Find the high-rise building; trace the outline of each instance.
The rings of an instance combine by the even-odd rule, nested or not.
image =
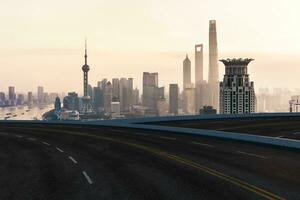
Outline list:
[[[94,107],[95,111],[99,111],[103,110],[104,104],[104,97],[102,88],[98,87],[94,87],[93,90],[93,95],[94,93],[93,97]]]
[[[186,55],[186,57],[183,62],[183,89],[187,88],[187,86],[191,84],[191,62],[188,57],[188,55]]]
[[[66,95],[63,100],[63,106],[65,109],[72,110],[79,110],[81,106],[80,107],[79,97],[78,99],[78,94],[74,92],[69,92],[67,97]]]
[[[0,101],[5,102],[6,98],[5,97],[5,93],[4,92],[0,92]]]
[[[140,103],[139,89],[137,88],[136,87],[133,91],[133,105],[139,105]]]
[[[24,100],[25,100],[24,94],[18,94],[17,99],[17,105],[23,105],[24,104]]]
[[[8,105],[13,106],[17,105],[16,104],[16,98],[15,87],[11,86],[7,89],[9,90],[8,93]]]
[[[300,95],[293,95],[291,98],[291,100],[289,100],[289,104],[290,106],[289,110],[292,114],[292,112],[298,112],[296,113],[300,112]]]
[[[199,44],[195,45],[195,99],[196,97],[195,102],[196,110],[198,110],[204,106],[205,98],[207,99],[208,95],[206,88],[207,85],[204,80],[203,73],[203,44]]]
[[[119,88],[119,95],[120,107],[121,111],[128,111],[129,107],[128,96],[129,96],[128,91],[129,90],[128,85],[128,80],[126,78],[122,78],[120,79]]]
[[[87,63],[87,43],[85,39],[85,53],[84,57],[85,59],[85,63],[82,67],[83,75],[83,88],[84,94],[82,98],[83,106],[82,112],[85,113],[91,112],[92,110],[91,101],[91,97],[89,96],[88,87],[88,72],[90,69],[89,65]]]
[[[128,92],[128,97],[127,95],[128,101],[128,108],[133,105],[133,100],[134,102],[133,97],[133,78],[128,78],[127,84]]]
[[[158,73],[154,73],[144,72],[143,75],[143,89],[142,102],[143,106],[150,110],[156,110],[157,106],[157,100],[159,99],[159,95],[158,80]]]
[[[195,85],[201,84],[203,81],[203,44],[199,44],[195,45]]]
[[[120,117],[120,102],[111,102],[111,112],[112,118],[116,118]]]
[[[250,82],[249,77],[247,66],[254,59],[243,59],[231,59],[221,60],[225,66],[225,74],[222,82],[220,82],[220,114],[240,114],[255,113],[255,107],[256,101],[254,89],[254,82]]]
[[[37,97],[38,103],[44,103],[44,87],[40,86],[38,86],[37,91]]]
[[[210,101],[210,106],[212,106],[218,110],[219,103],[219,78],[218,59],[218,53],[217,38],[216,21],[214,20],[210,20],[209,23],[209,73],[208,82],[210,89],[209,97]]]
[[[112,81],[112,89],[113,97],[118,99],[119,102],[120,96],[119,98],[120,92],[120,82],[118,78],[113,78]]]
[[[108,113],[112,112],[111,111],[112,94],[112,85],[110,81],[109,80],[106,84],[104,91],[104,111]]]
[[[58,96],[55,98],[54,109],[57,113],[58,112],[61,110],[61,102],[59,97]]]
[[[4,92],[0,92],[0,106],[5,106],[6,104],[5,93]]]
[[[97,86],[103,89],[105,88],[107,81],[106,77],[105,79],[103,79],[100,81],[98,81]]]
[[[157,102],[157,107],[158,115],[161,116],[166,116],[168,113],[168,108],[166,100],[164,97],[160,97]]]
[[[32,105],[33,103],[33,93],[32,92],[28,92],[27,97],[27,103],[28,105]]]
[[[93,88],[89,83],[88,85],[88,96],[90,97],[91,101],[92,104],[93,102]]]
[[[11,86],[7,89],[9,90],[8,94],[9,100],[13,101],[17,99],[16,98],[15,87]]]
[[[195,88],[190,85],[190,86],[184,89],[183,94],[183,112],[186,114],[195,114],[196,109],[195,106]]]
[[[178,97],[179,91],[178,84],[170,84],[169,87],[169,113],[172,114],[177,115],[178,113]]]

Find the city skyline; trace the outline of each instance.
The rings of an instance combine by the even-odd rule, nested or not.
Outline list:
[[[14,85],[18,92],[33,91],[37,85],[42,85],[50,91],[61,92],[76,91],[80,93],[81,84],[77,81],[81,76],[81,72],[75,69],[80,67],[82,51],[82,40],[86,34],[89,39],[90,58],[89,62],[93,68],[90,73],[90,82],[93,86],[101,78],[131,77],[135,80],[133,85],[142,90],[142,72],[147,71],[156,72],[160,74],[159,84],[166,87],[176,79],[178,86],[182,86],[181,69],[181,63],[186,53],[193,59],[194,44],[204,44],[204,69],[208,67],[208,20],[215,19],[218,23],[218,38],[219,58],[246,57],[252,57],[256,59],[248,71],[253,74],[252,80],[256,82],[256,88],[265,87],[273,88],[277,87],[296,88],[300,62],[299,31],[296,24],[297,14],[296,9],[299,2],[290,0],[287,4],[282,4],[278,1],[272,1],[272,10],[269,9],[269,3],[254,1],[244,6],[243,1],[230,0],[225,2],[209,1],[188,1],[184,3],[177,1],[130,1],[125,4],[120,2],[116,5],[108,2],[94,1],[83,5],[87,8],[93,7],[88,14],[81,8],[82,3],[72,2],[74,6],[68,10],[69,1],[61,3],[61,8],[54,8],[50,3],[30,1],[20,7],[15,5],[24,3],[13,1],[7,3],[1,7],[1,12],[4,28],[0,35],[1,46],[0,51],[2,58],[0,62],[0,66],[7,66],[6,75],[0,79],[0,90],[5,91],[8,86]],[[256,10],[256,15],[243,15],[244,9]],[[177,12],[182,8],[189,11],[178,17]],[[194,82],[194,63],[192,63],[192,82]],[[219,78],[224,74],[223,69],[219,67]],[[287,80],[282,79],[282,74],[290,78]],[[14,8],[18,12],[7,12]],[[64,75],[71,72],[71,76],[65,77]],[[268,8],[268,16],[263,15]],[[60,23],[56,23],[59,16]],[[278,33],[278,26],[282,31]],[[204,77],[208,73],[204,70]],[[75,19],[70,18],[76,14]],[[119,11],[119,15],[113,14]],[[98,24],[94,25],[95,19]],[[122,26],[117,25],[122,22]]]

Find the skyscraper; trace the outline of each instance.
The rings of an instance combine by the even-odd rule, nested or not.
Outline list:
[[[120,96],[119,98],[120,90],[120,84],[119,84],[120,82],[118,78],[113,78],[112,81],[112,89],[113,97],[118,99],[119,102],[120,100]]]
[[[33,96],[32,92],[28,92],[27,97],[27,103],[28,105],[32,105],[33,103]]]
[[[211,106],[212,106],[218,110],[219,94],[218,96],[219,90],[219,78],[218,59],[218,55],[217,38],[216,25],[216,21],[214,20],[210,20],[209,23],[209,73],[208,82],[210,89],[209,97]]]
[[[8,91],[9,89],[8,96],[10,101],[14,101],[16,98],[15,87],[11,86],[9,86]]]
[[[186,57],[183,62],[183,89],[187,88],[191,83],[191,62],[188,57],[188,55],[186,55]]]
[[[102,88],[98,87],[94,87],[93,90],[93,95],[94,93],[93,97],[94,107],[95,111],[99,111],[103,110],[104,104],[104,99],[103,92]]]
[[[133,91],[133,105],[139,105],[140,103],[139,89],[137,88],[136,87]]]
[[[83,75],[83,88],[84,94],[82,98],[83,106],[82,112],[85,113],[91,112],[92,111],[91,102],[91,98],[88,93],[88,72],[90,69],[89,65],[87,63],[87,43],[85,39],[85,53],[84,57],[85,59],[85,63],[82,67]]]
[[[208,94],[204,92],[207,91],[204,87],[206,85],[204,81],[203,74],[203,44],[198,44],[196,45],[195,46],[195,105],[197,110],[204,106],[204,100],[202,100],[206,97],[207,99]]]
[[[178,113],[178,97],[179,91],[178,84],[170,84],[169,87],[169,113],[172,114],[177,115]]]
[[[38,103],[44,103],[44,90],[43,86],[38,86],[37,91],[37,97]]]
[[[148,109],[155,110],[157,105],[156,103],[159,98],[158,78],[158,73],[154,73],[144,72],[143,75],[143,89],[142,102],[143,106],[147,108]]]
[[[201,84],[203,81],[203,44],[197,44],[199,45],[195,45],[195,85]]]
[[[112,96],[112,85],[110,81],[109,80],[106,84],[104,91],[104,111],[108,113],[111,112],[111,108]]]
[[[15,106],[16,104],[16,98],[15,87],[11,86],[7,89],[9,90],[8,93],[8,104],[11,106]]]
[[[249,81],[249,75],[247,69],[248,64],[254,59],[238,59],[232,59],[220,60],[225,66],[225,74],[222,82],[220,82],[220,114],[240,114],[255,113],[255,102],[254,83]]]

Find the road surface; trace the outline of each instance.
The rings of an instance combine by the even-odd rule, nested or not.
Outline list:
[[[196,136],[132,129],[115,128],[96,126],[46,125],[27,125],[0,124],[0,189],[0,199],[94,199],[244,199],[300,199],[300,161],[299,151],[287,149],[281,149],[247,143]]]
[[[244,118],[222,119],[209,119],[195,120],[158,122],[153,122],[149,124],[151,124],[172,126],[189,128],[204,129],[224,131],[233,132],[253,134],[260,135],[275,137],[284,138],[295,139],[300,140],[300,117],[294,116],[290,117],[262,117]]]

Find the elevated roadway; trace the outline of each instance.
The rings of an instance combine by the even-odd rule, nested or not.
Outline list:
[[[142,199],[300,199],[300,167],[299,151],[290,149],[278,148],[250,143],[201,136],[178,134],[169,132],[101,126],[83,125],[70,125],[26,124],[0,123],[0,157],[1,161],[0,170],[0,199]]]

